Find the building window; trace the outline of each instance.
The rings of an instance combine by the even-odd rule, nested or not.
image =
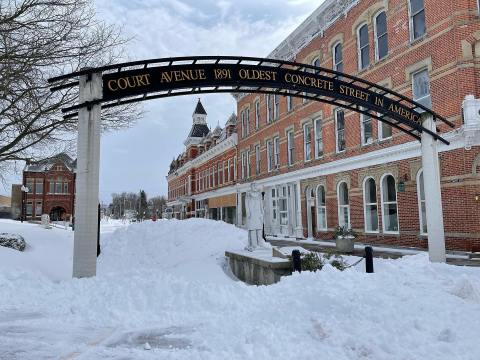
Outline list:
[[[233,177],[234,177],[232,181],[236,180],[237,178],[237,159],[236,155],[233,159]]]
[[[286,186],[282,186],[279,190],[278,205],[279,207],[280,225],[288,225],[288,211],[287,192],[287,188]]]
[[[294,130],[292,129],[287,132],[287,155],[288,165],[290,166],[294,164]]]
[[[247,137],[250,133],[250,127],[249,129],[250,123],[250,108],[246,108],[248,109],[245,109],[245,115],[246,131],[246,135]]]
[[[27,193],[29,193],[33,194],[34,190],[34,179],[28,179],[27,177],[26,182],[26,186],[28,189]]]
[[[323,140],[322,127],[322,123],[320,118],[316,119],[315,118],[314,125],[315,147],[315,159],[317,159],[323,156]]]
[[[378,212],[377,199],[375,179],[371,178],[367,178],[364,182],[364,208],[365,230],[367,232],[378,232]]]
[[[362,70],[368,67],[369,63],[369,42],[368,25],[366,24],[359,28],[357,33],[358,47],[358,54],[359,70]]]
[[[218,185],[221,186],[219,185],[223,184],[223,179],[222,174],[223,166],[222,162],[218,162],[217,165],[217,173]]]
[[[39,203],[37,200],[35,207],[35,215],[36,217],[40,217],[42,215],[43,209],[41,200]]]
[[[274,159],[273,140],[271,139],[266,142],[267,152],[267,162],[268,172],[271,172],[273,168],[274,163]]]
[[[293,97],[290,95],[289,94],[286,98],[287,110],[287,112],[289,112],[293,110]],[[290,90],[287,90],[287,93],[290,93]]]
[[[335,116],[336,141],[336,153],[344,151],[346,147],[345,138],[345,124],[344,111],[339,109],[337,109],[334,114]]]
[[[258,144],[255,146],[255,150],[256,166],[256,175],[260,175],[261,167],[261,163],[260,144]]]
[[[347,184],[346,182],[340,182],[337,189],[338,205],[338,223],[340,227],[350,228],[350,215],[349,196]]]
[[[343,72],[343,52],[342,45],[341,43],[337,43],[333,48],[333,69],[334,71]]]
[[[364,114],[360,114],[361,124],[361,144],[363,145],[367,145],[373,143],[372,117],[370,115]]]
[[[38,194],[43,194],[43,179],[36,179],[35,184],[35,193]]]
[[[393,176],[389,174],[382,176],[381,185],[382,211],[382,219],[383,231],[386,233],[398,233],[398,217],[397,204],[396,185],[395,180]]]
[[[428,231],[427,227],[426,210],[425,194],[424,185],[424,179],[423,172],[424,171],[420,170],[417,175],[417,190],[419,207],[419,211],[420,217],[419,215],[420,225],[420,233],[423,235],[427,235]]]
[[[248,180],[250,177],[250,170],[251,166],[250,159],[250,150],[247,150],[246,153],[246,176]]]
[[[410,20],[410,34],[411,42],[425,35],[426,31],[425,15],[424,4],[424,0],[409,0]]]
[[[387,20],[385,10],[376,15],[374,22],[375,44],[375,54],[376,60],[380,60],[388,55],[388,39],[387,24]]]
[[[279,155],[280,157],[279,142],[279,138],[278,136],[273,139],[274,149],[274,168],[277,169],[279,168],[280,162]]]
[[[274,102],[273,95],[271,94],[267,94],[266,97],[267,116],[266,123],[267,121],[267,124],[273,121],[274,117]]]
[[[430,92],[430,82],[427,68],[412,74],[412,84],[413,100],[419,103],[428,108],[432,107]]]
[[[271,192],[272,204],[272,222],[276,223],[277,219],[277,203],[276,188],[272,188]]]
[[[308,123],[303,125],[304,135],[304,162],[312,160],[311,159],[311,124]]]
[[[66,181],[64,181],[64,194],[68,194],[69,192],[68,182]]]
[[[392,137],[392,126],[385,122],[381,121],[379,121],[378,124],[379,129],[378,132],[379,139],[382,140],[387,139]]]
[[[255,103],[255,125],[256,129],[259,129],[260,125],[260,102],[258,99]]]
[[[31,202],[27,202],[26,205],[26,215],[28,216],[32,216],[33,214],[33,203]]]
[[[247,166],[246,163],[247,163],[246,158],[246,152],[242,152],[241,155],[241,178],[244,179],[246,178],[246,172],[247,174],[246,167]]]
[[[227,182],[231,181],[231,159],[228,159],[227,175]]]
[[[280,96],[276,94],[273,95],[274,101],[274,118],[275,120],[279,118],[280,112]]]
[[[326,201],[325,187],[323,185],[319,185],[317,188],[316,192],[317,200],[316,198],[317,208],[317,219],[318,229],[321,230],[327,230]]]
[[[63,191],[63,183],[62,178],[58,178],[56,182],[55,183],[55,194],[61,194]]]

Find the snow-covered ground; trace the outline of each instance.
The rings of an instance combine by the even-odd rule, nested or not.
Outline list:
[[[60,229],[43,230],[40,226],[0,220],[0,232],[20,233],[29,245],[24,253],[0,247],[0,359],[272,359],[473,359],[480,359],[480,269],[429,263],[425,255],[410,256],[397,260],[375,260],[375,274],[365,274],[363,265],[341,272],[326,266],[321,272],[296,274],[268,287],[248,286],[231,278],[223,257],[224,250],[242,249],[246,242],[246,232],[224,223],[194,219],[182,222],[173,220],[124,225],[120,222],[102,223],[102,254],[98,260],[98,277],[87,279],[71,279],[72,232]]]

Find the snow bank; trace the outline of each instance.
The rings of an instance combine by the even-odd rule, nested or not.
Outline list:
[[[240,248],[246,244],[246,232],[225,224],[196,219],[187,221],[165,221],[135,224],[104,236],[104,246],[96,278],[67,280],[56,282],[32,273],[15,273],[1,270],[0,279],[0,359],[34,359],[57,358],[92,359],[287,359],[439,359],[476,360],[480,358],[478,339],[480,332],[480,269],[429,263],[426,255],[409,256],[398,260],[375,260],[375,274],[365,274],[363,265],[340,272],[328,265],[320,272],[295,274],[270,287],[257,287],[230,280],[221,267],[221,259],[224,249]],[[147,342],[152,350],[145,350]]]

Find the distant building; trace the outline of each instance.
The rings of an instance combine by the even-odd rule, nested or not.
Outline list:
[[[0,195],[0,218],[10,218],[11,216],[11,198],[9,197]]]
[[[236,180],[236,148],[237,144],[236,123],[236,117],[233,113],[227,121],[224,128],[217,126],[212,132],[208,127],[206,119],[208,115],[199,99],[192,117],[194,122],[187,138],[184,142],[185,151],[172,161],[167,178],[168,184],[168,201],[167,205],[173,209],[173,217],[180,219],[195,217],[208,218],[236,224],[237,220],[236,207],[236,190],[234,185]]]
[[[67,220],[74,214],[75,188],[75,179],[76,161],[66,154],[62,153],[53,157],[38,162],[27,164],[23,172],[23,185],[29,189],[25,196],[25,205],[22,207],[21,212],[27,220],[32,219],[40,219],[42,214],[49,214],[51,220]]]

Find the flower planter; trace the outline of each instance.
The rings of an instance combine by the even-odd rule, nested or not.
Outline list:
[[[354,251],[354,239],[356,239],[352,236],[348,236],[344,237],[343,236],[339,236],[337,237],[336,238],[336,250],[340,252],[347,253],[353,253]]]

